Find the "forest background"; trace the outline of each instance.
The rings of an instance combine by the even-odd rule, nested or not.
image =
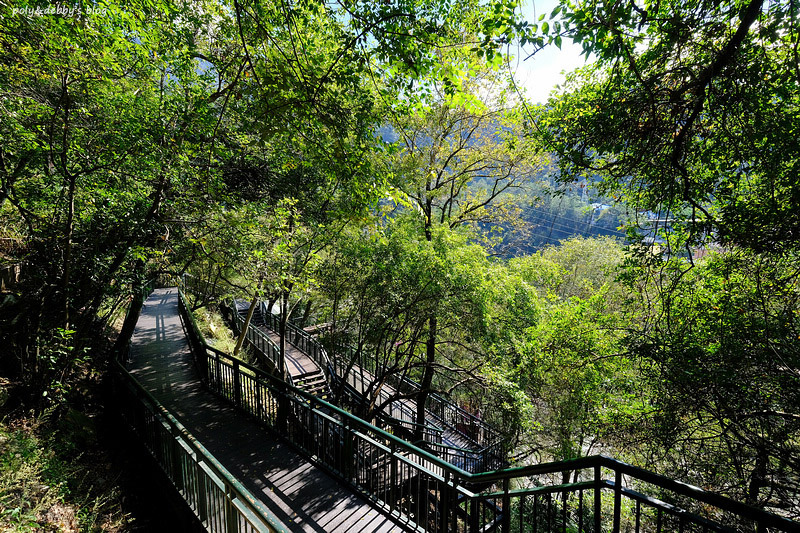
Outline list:
[[[144,1],[65,4],[61,13],[40,1],[0,5],[0,258],[2,262],[0,394],[4,416],[0,437],[0,519],[4,526],[124,530],[142,507],[123,502],[127,481],[114,476],[103,380],[125,309],[133,295],[154,275],[189,273],[225,288],[225,295],[283,301],[286,320],[333,323],[332,345],[345,343],[422,383],[422,397],[437,391],[510,431],[509,458],[520,463],[572,458],[601,452],[743,501],[797,518],[800,463],[800,312],[798,279],[800,231],[800,33],[797,1],[649,2],[562,1],[553,11],[527,21],[515,0],[280,1]],[[574,72],[544,106],[528,102],[511,74],[508,62],[569,41],[578,42],[592,62]],[[83,468],[108,468],[92,484]]]

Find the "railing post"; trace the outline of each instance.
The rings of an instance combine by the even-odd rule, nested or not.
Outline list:
[[[230,487],[226,482],[225,487],[225,510],[224,508],[226,529],[227,533],[238,533],[238,517],[233,503],[234,495]]]
[[[277,392],[277,402],[276,431],[283,436],[288,434],[289,401],[285,388]]]
[[[234,397],[233,399],[235,404],[238,408],[242,408],[241,387],[241,381],[239,363],[238,359],[233,359],[233,368],[234,376],[233,374]]]
[[[459,507],[457,486],[460,484],[457,475],[453,475],[451,482],[451,486],[449,490],[449,502],[450,514],[452,514],[452,521],[449,525],[449,530],[456,530],[458,527],[458,511]]]
[[[439,531],[446,533],[449,531],[448,525],[450,501],[450,487],[449,485],[450,473],[445,471],[445,475],[439,495],[439,510],[440,514],[439,519]]]
[[[602,523],[602,507],[601,494],[602,490],[601,467],[599,464],[594,467],[594,487],[595,491],[594,496],[594,533],[601,533]]]
[[[209,379],[209,374],[208,351],[205,347],[201,347],[203,348],[199,351],[199,355],[197,360],[200,367],[201,380],[208,385]]]
[[[354,480],[353,473],[355,469],[355,451],[353,431],[348,418],[344,418],[342,425],[343,431],[343,456],[342,473],[348,481]]]
[[[617,468],[615,470],[614,493],[614,504],[613,527],[613,532],[616,533],[620,531],[621,509],[621,498],[622,476],[621,471]]]
[[[468,531],[471,533],[477,533],[479,530],[479,526],[478,499],[473,497],[469,501]]]
[[[205,473],[202,467],[202,462],[198,460],[196,469],[198,473],[197,484],[197,492],[196,496],[198,517],[204,525],[208,517],[207,500],[208,493],[206,484],[207,482]]]
[[[261,381],[257,380],[255,383],[255,394],[256,408],[257,418],[261,421],[267,421],[268,419],[263,399],[263,386]]]
[[[389,490],[390,497],[390,506],[391,510],[394,510],[397,502],[397,482],[398,470],[397,466],[398,461],[396,453],[396,446],[394,442],[390,442],[390,492]]]
[[[214,358],[215,365],[215,381],[213,390],[218,393],[224,395],[224,390],[222,386],[222,370],[220,357],[217,353]]]
[[[503,491],[502,508],[503,506],[502,523],[501,527],[503,533],[510,533],[511,517],[511,504],[509,490],[510,492],[510,479],[507,477],[503,479]]]
[[[171,435],[172,439],[171,441],[172,469],[171,476],[175,485],[179,492],[182,492],[184,488],[181,447],[175,435]]]

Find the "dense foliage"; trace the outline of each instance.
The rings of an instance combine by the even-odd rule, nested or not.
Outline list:
[[[642,322],[627,335],[628,350],[645,370],[643,377],[653,388],[642,437],[653,446],[631,446],[639,462],[648,461],[699,484],[720,487],[753,504],[794,508],[790,494],[796,493],[800,405],[796,393],[800,384],[797,285],[798,281],[797,232],[798,191],[800,72],[798,68],[798,7],[796,2],[752,2],[641,2],[632,7],[588,1],[560,3],[563,24],[555,31],[579,41],[598,61],[573,75],[565,93],[542,115],[538,133],[560,154],[561,179],[569,182],[583,175],[600,176],[602,192],[622,199],[638,211],[655,213],[660,227],[659,247],[643,243],[632,250],[624,280],[642,300]]]
[[[507,431],[510,458],[527,463],[607,453],[796,517],[800,462],[800,304],[798,299],[800,70],[800,8],[795,1],[659,2],[615,3],[565,0],[538,21],[522,21],[516,1],[153,1],[105,2],[67,15],[35,13],[35,1],[0,9],[0,260],[21,269],[21,278],[0,295],[1,373],[15,381],[23,405],[65,416],[80,394],[79,378],[101,371],[109,353],[102,334],[122,326],[121,343],[134,324],[119,324],[130,296],[152,276],[190,274],[215,286],[218,294],[279,302],[283,326],[291,319],[326,323],[330,350],[375,370],[361,414],[369,418],[387,401],[415,399],[420,423],[426,398],[440,393]],[[560,46],[569,38],[579,42],[595,62],[571,75],[564,90],[541,109],[527,105],[507,75],[505,45]],[[378,401],[388,378],[402,376],[419,381],[420,391]]]

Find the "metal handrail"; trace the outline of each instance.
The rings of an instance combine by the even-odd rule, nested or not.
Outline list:
[[[421,430],[426,442],[441,444],[442,440],[443,429],[426,421],[421,425],[414,420],[415,411],[400,401],[390,403],[374,414],[377,419],[389,425],[404,426]],[[350,398],[349,402],[343,398],[339,402],[357,408],[363,407],[364,397],[356,385],[357,377],[353,376],[352,382],[343,380],[340,376],[335,375],[334,384],[336,388],[343,384],[342,391],[346,398]],[[382,388],[379,392],[379,401],[383,403],[391,399],[391,394]],[[411,418],[402,418],[402,415],[410,416]]]
[[[156,440],[163,443],[172,442],[171,448],[166,443],[162,450],[171,450],[160,457],[156,447],[148,446],[150,452],[187,502],[201,522],[209,526],[208,520],[215,514],[226,513],[223,531],[258,531],[283,532],[288,531],[276,516],[254,497],[204,446],[117,361],[115,361],[116,370],[120,376],[125,376],[129,396],[140,401],[143,407],[158,424],[143,441],[146,445]],[[130,426],[135,427],[135,418],[144,419],[140,413],[127,417]],[[203,490],[192,492],[192,486],[207,485]],[[215,496],[211,486],[217,488],[217,495],[224,495],[221,499]],[[198,483],[197,475],[205,477],[205,483]],[[209,501],[213,508],[215,500],[218,504],[216,510],[208,508]],[[207,499],[205,508],[198,502]],[[162,428],[164,435],[155,433]],[[140,433],[148,430],[139,427]],[[208,527],[212,531],[220,528]]]
[[[326,351],[312,336],[287,320],[286,329],[288,342],[307,355],[326,373],[326,377],[330,380],[332,365]],[[267,327],[276,333],[280,331],[280,318],[275,316],[267,307],[265,302],[261,301],[259,305],[261,309],[262,316],[267,324]]]
[[[498,458],[502,458],[502,450],[505,439],[501,433],[485,422],[445,399],[439,395],[433,393],[428,396],[425,410],[434,415],[435,419],[459,433],[479,446],[477,449],[469,449],[470,452],[480,453],[482,457],[481,464],[495,464]],[[414,394],[420,391],[420,385],[404,376],[399,379],[387,375],[387,381],[399,391]],[[373,361],[372,368],[365,368],[365,361],[361,357],[357,366],[369,373],[379,373],[377,366]],[[352,358],[356,358],[355,351],[352,347],[338,345],[337,352],[344,351]],[[461,430],[465,427],[477,428],[468,434]]]
[[[499,457],[502,446],[503,438],[502,434],[478,418],[433,392],[428,397],[426,409],[438,419],[477,444],[484,444],[480,450],[469,450],[481,454],[483,464],[490,464],[491,460]],[[337,365],[332,364],[324,347],[312,336],[292,323],[287,322],[288,341],[296,347],[311,357],[318,365],[327,370],[328,378],[332,380],[341,379],[337,370]],[[262,315],[268,327],[273,331],[278,331],[280,326],[278,317],[267,308],[263,300],[260,304]],[[398,390],[403,385],[415,392],[419,392],[421,386],[404,376],[400,381],[391,379],[397,386]],[[459,428],[459,420],[462,426],[467,425],[478,428],[478,432],[470,435],[463,433]],[[435,432],[436,427],[426,423],[426,427]],[[491,440],[486,445],[487,437]],[[481,434],[485,438],[479,438]]]
[[[253,350],[257,353],[263,354],[273,365],[275,369],[280,369],[280,347],[264,332],[250,324],[245,335],[245,339]],[[234,331],[237,335],[241,333],[245,320],[238,312],[236,306],[235,298],[229,308],[232,316],[232,320],[234,327]],[[283,372],[286,380],[290,385],[294,385],[293,379],[284,362]]]
[[[621,529],[624,508],[635,515],[635,531],[649,531],[662,522],[677,521],[677,527],[693,524],[702,525],[708,531],[731,531],[726,524],[744,520],[764,531],[769,528],[779,531],[800,531],[799,523],[604,456],[596,456],[491,472],[471,473],[368,423],[325,401],[304,392],[240,360],[203,347],[204,342],[200,338],[199,363],[206,371],[205,381],[210,389],[282,435],[305,454],[386,509],[422,529],[439,532],[460,531],[478,532],[498,527],[509,532],[512,523],[538,524],[539,511],[558,524],[576,523],[581,532],[584,524],[595,532]],[[709,517],[700,516],[702,505],[695,511],[640,493],[646,484],[712,508]],[[549,489],[526,488],[535,477],[578,478],[578,483],[559,485],[549,482]],[[611,471],[613,479],[604,478],[604,471]],[[489,487],[476,493],[474,487]]]

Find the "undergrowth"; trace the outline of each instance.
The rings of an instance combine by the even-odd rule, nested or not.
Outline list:
[[[12,395],[10,382],[0,377],[0,411],[6,414],[0,416],[0,532],[46,532],[50,531],[73,532],[119,532],[127,529],[132,520],[123,510],[118,470],[100,444],[96,425],[97,413],[90,416],[66,404],[57,404],[38,412],[15,409],[9,412],[6,403]],[[83,405],[87,412],[98,412],[87,405]]]
[[[119,504],[120,495],[113,473],[107,471],[103,461],[95,461],[94,452],[78,452],[74,444],[76,436],[66,436],[65,432],[70,430],[51,428],[45,417],[0,422],[0,530],[7,532],[46,531],[121,531],[128,521]],[[73,419],[82,417],[72,414]]]
[[[215,348],[227,354],[232,354],[236,344],[236,339],[228,327],[225,323],[223,318],[218,311],[205,307],[201,307],[193,312],[195,318],[199,329],[208,343]]]

